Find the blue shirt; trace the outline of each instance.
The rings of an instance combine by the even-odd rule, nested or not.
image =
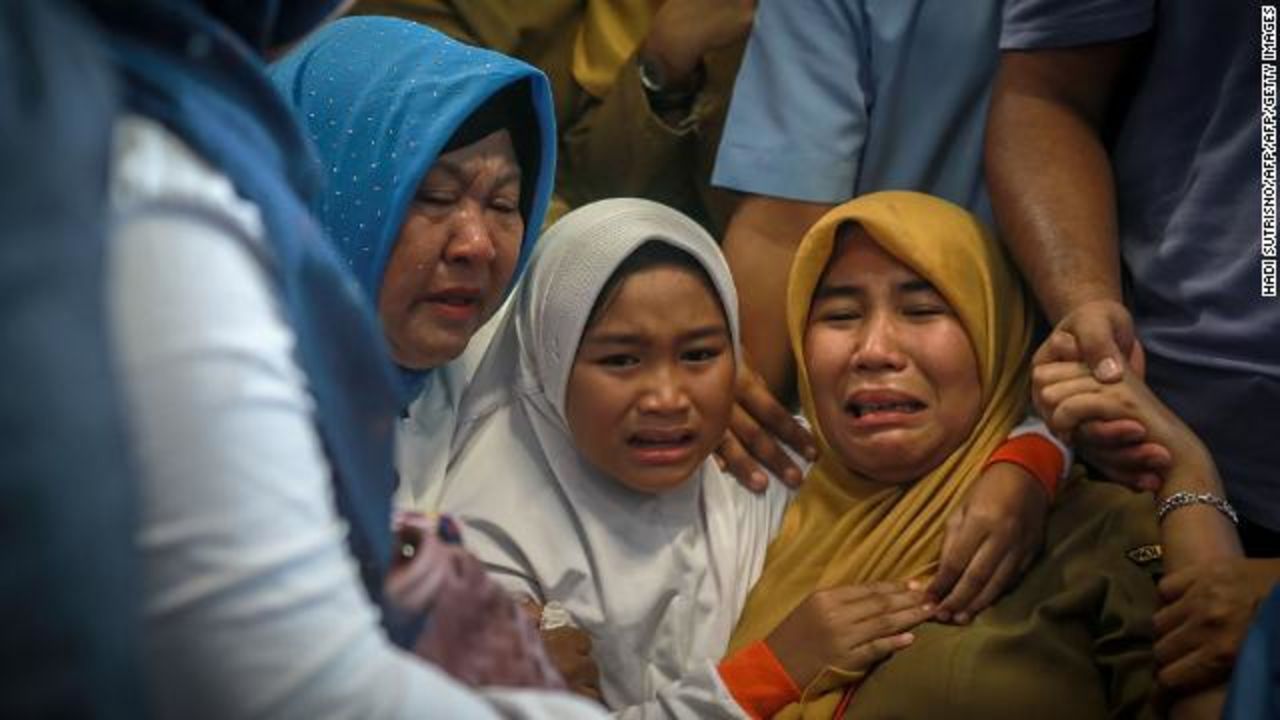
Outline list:
[[[765,0],[760,6],[735,88],[713,176],[714,185],[755,194],[832,204],[875,190],[904,189],[928,192],[961,204],[990,222],[991,214],[982,173],[982,147],[990,85],[998,55],[1000,1],[930,2],[923,0]]]
[[[1275,426],[1275,398],[1280,397],[1280,299],[1261,297],[1259,5],[1245,2],[1156,2],[1152,0],[1008,0],[1000,47],[1019,50],[1065,47],[1120,40],[1151,32],[1139,82],[1128,99],[1111,153],[1119,222],[1119,246],[1130,281],[1126,298],[1150,361],[1149,382],[1165,402],[1198,432],[1213,452],[1232,498],[1250,518],[1274,529],[1280,526],[1280,495],[1272,488],[1280,454],[1265,430]]]

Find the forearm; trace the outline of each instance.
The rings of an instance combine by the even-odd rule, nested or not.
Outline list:
[[[1166,573],[1172,573],[1197,564],[1241,557],[1243,553],[1235,527],[1225,515],[1214,507],[1204,504],[1193,504],[1170,511],[1161,522],[1160,530],[1163,549],[1163,565]],[[1156,496],[1158,503],[1179,492],[1209,493],[1225,498],[1221,481],[1206,449],[1198,443],[1195,447],[1175,448],[1174,466]]]
[[[1121,291],[1114,184],[1108,156],[1101,137],[1110,84],[1126,57],[1124,44],[1069,50],[1003,54],[995,85],[987,130],[985,155],[987,180],[1001,234],[1048,316],[1054,324],[1082,303],[1099,300],[1121,301]],[[1082,92],[1066,74],[1080,74],[1093,86]]]
[[[1235,526],[1218,510],[1208,505],[1197,504],[1176,509],[1166,515],[1160,526],[1164,573],[1170,574],[1191,566],[1240,558],[1242,552]],[[1183,458],[1175,458],[1175,467],[1156,496],[1159,503],[1176,492],[1210,493],[1225,497],[1221,482],[1206,450],[1199,446],[1182,450]],[[1169,708],[1170,720],[1195,720],[1220,717],[1226,694],[1226,685],[1220,685],[1179,697]]]
[[[738,291],[742,321],[743,343],[754,369],[760,373],[775,396],[785,400],[791,396],[794,379],[794,363],[787,334],[785,310],[789,269],[797,247],[809,227],[832,208],[831,204],[815,203],[755,195],[744,196],[730,222],[723,245]]]

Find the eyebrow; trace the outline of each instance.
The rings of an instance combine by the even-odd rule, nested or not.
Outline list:
[[[867,293],[862,286],[850,284],[827,284],[819,287],[814,294],[814,302],[832,298],[858,298],[863,296]],[[935,287],[925,279],[915,278],[898,284],[895,289],[898,293],[909,294],[923,292],[937,292]]]
[[[589,332],[583,339],[584,343],[636,346],[642,346],[649,343],[649,336],[642,333],[618,332],[605,332],[597,333]],[[723,324],[716,324],[696,328],[683,333],[678,338],[678,342],[682,343],[718,337],[727,336],[729,331]]]
[[[455,179],[461,181],[466,180],[466,172],[462,166],[448,159],[438,158],[431,169],[439,168],[451,175]],[[513,164],[513,167],[498,177],[494,184],[497,187],[521,180],[522,176],[522,172],[518,164]]]

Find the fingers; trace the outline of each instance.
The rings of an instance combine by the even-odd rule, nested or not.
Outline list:
[[[1146,427],[1140,422],[1129,417],[1117,420],[1107,421],[1094,421],[1085,423],[1078,429],[1081,441],[1097,448],[1110,448],[1123,449],[1140,442],[1146,438]]]
[[[985,531],[974,524],[966,522],[967,510],[963,507],[947,519],[938,570],[928,588],[929,596],[940,602],[938,617],[945,622],[950,620],[951,614],[957,606],[953,604],[943,604],[951,595],[956,584],[964,574],[972,558],[980,546],[985,536]]]
[[[966,624],[988,607],[1007,589],[1026,566],[1031,558],[1031,553],[1024,551],[1006,553],[980,593],[969,604],[967,608],[956,615],[956,622]]]
[[[742,485],[749,490],[756,493],[762,492],[767,488],[768,478],[752,456],[743,447],[731,430],[726,430],[725,437],[716,452],[717,461],[721,468],[732,475]]]
[[[729,430],[755,462],[762,464],[766,469],[792,487],[798,486],[802,480],[802,475],[799,469],[785,452],[775,436],[757,421],[758,420],[740,405],[735,405],[731,415]]]
[[[1038,366],[1048,363],[1058,363],[1067,362],[1073,364],[1080,363],[1082,359],[1078,344],[1074,336],[1067,332],[1059,331],[1053,331],[1037,350],[1033,357],[1033,365]]]
[[[1110,480],[1127,486],[1137,491],[1154,491],[1159,489],[1163,482],[1162,475],[1172,467],[1172,456],[1169,450],[1163,445],[1155,443],[1138,443],[1126,447],[1104,448],[1098,449],[1089,444],[1085,446],[1084,451],[1089,460]]]
[[[1164,576],[1158,584],[1158,591],[1163,602],[1167,604],[1175,602],[1187,592],[1203,572],[1203,568],[1195,567],[1190,567]]]
[[[1066,427],[1073,428],[1087,421],[1094,420],[1117,420],[1132,417],[1133,411],[1101,393],[1089,393],[1070,397],[1062,401],[1045,421],[1052,428]]]
[[[915,634],[908,632],[901,633],[864,642],[853,649],[843,668],[854,671],[864,670],[887,658],[894,653],[911,645],[915,639]]]
[[[1102,382],[1115,382],[1123,377],[1126,358],[1131,351],[1134,339],[1131,322],[1127,312],[1117,303],[1099,303],[1087,309],[1082,308],[1063,322],[1064,330],[1072,334],[1079,348],[1081,359],[1092,369],[1096,378]]]
[[[737,386],[736,400],[743,410],[752,416],[757,423],[774,436],[809,460],[816,459],[816,446],[812,434],[801,425],[774,396],[757,374],[749,370]]]
[[[1194,650],[1168,665],[1160,667],[1157,673],[1157,680],[1162,686],[1182,692],[1188,692],[1217,684],[1227,679],[1233,663],[1231,658],[1218,657],[1206,647]]]
[[[1162,607],[1153,615],[1153,625],[1157,636],[1163,637],[1185,622],[1192,613],[1188,603],[1180,601]]]
[[[839,586],[819,592],[826,594],[833,604],[848,605],[868,597],[880,595],[886,596],[919,589],[916,582],[888,581],[876,581],[878,582]]]
[[[953,619],[958,623],[965,624],[972,618],[970,607],[994,577],[997,570],[1007,555],[1005,547],[1001,547],[1004,543],[994,542],[988,537],[971,557],[962,559],[965,569],[953,588],[939,604],[937,615],[944,622]]]

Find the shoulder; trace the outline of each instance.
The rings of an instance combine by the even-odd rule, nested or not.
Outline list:
[[[1046,542],[1052,554],[1066,551],[1082,553],[1105,562],[1119,561],[1154,570],[1159,566],[1153,562],[1160,558],[1160,538],[1156,520],[1154,500],[1150,494],[1134,492],[1116,484],[1088,479],[1079,479],[1067,485],[1057,499],[1049,515]]]
[[[1028,50],[1070,47],[1119,40],[1146,32],[1154,25],[1155,0],[1009,0],[1004,9],[1000,46],[1003,50]]]
[[[125,115],[118,120],[113,130],[109,192],[110,208],[117,224],[126,223],[139,218],[161,216],[178,221],[211,224],[255,242],[260,242],[264,235],[262,219],[257,207],[237,194],[230,180],[202,158],[180,138],[157,121],[137,115]]]

